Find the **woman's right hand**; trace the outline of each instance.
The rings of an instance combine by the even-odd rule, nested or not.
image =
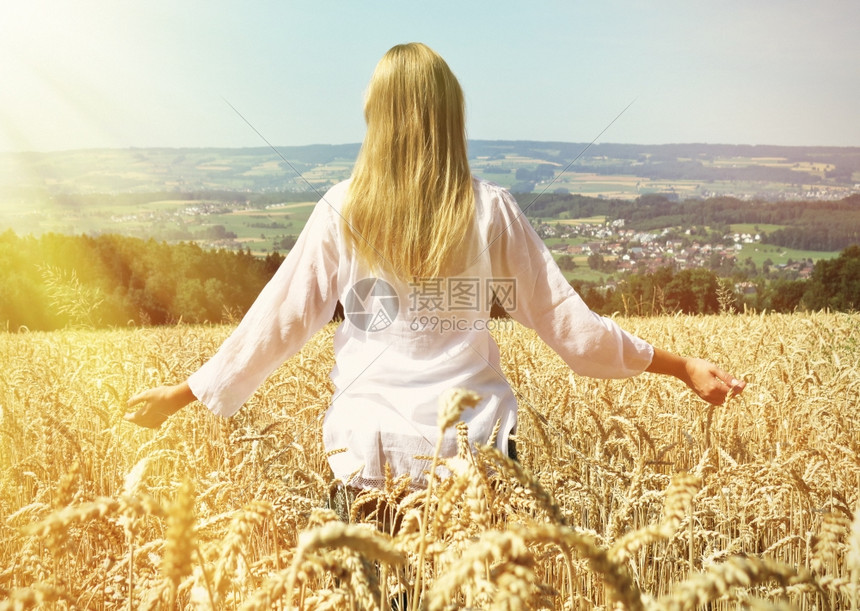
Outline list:
[[[687,360],[686,367],[686,377],[681,378],[699,397],[714,405],[722,405],[728,397],[740,395],[746,386],[746,382],[738,379],[706,360],[697,358]]]
[[[126,414],[124,419],[146,428],[157,429],[165,422],[167,418],[195,400],[194,396],[186,382],[171,386],[162,386],[140,392],[129,399],[127,403],[128,407],[142,405],[136,412]]]
[[[722,405],[729,397],[739,395],[745,388],[746,382],[738,379],[724,371],[712,363],[704,359],[683,357],[655,347],[652,362],[645,370],[654,373],[670,375],[682,381],[702,399],[713,405]]]

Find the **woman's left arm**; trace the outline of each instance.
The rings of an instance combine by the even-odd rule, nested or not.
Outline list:
[[[130,399],[128,406],[143,405],[136,413],[126,416],[127,420],[145,427],[158,428],[166,419],[196,398],[212,412],[222,416],[229,416],[236,412],[271,373],[288,358],[297,352],[310,337],[332,319],[337,299],[338,247],[337,243],[338,215],[327,197],[337,198],[345,186],[339,185],[331,190],[318,202],[294,246],[274,275],[260,293],[240,323],[211,358],[183,382],[170,386],[161,386],[138,394]]]

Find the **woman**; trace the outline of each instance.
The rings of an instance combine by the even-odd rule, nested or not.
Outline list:
[[[453,386],[476,390],[482,401],[462,414],[472,441],[486,443],[498,422],[497,446],[505,452],[516,425],[516,400],[501,372],[498,348],[489,333],[491,303],[500,302],[515,320],[533,329],[579,374],[600,378],[633,376],[645,371],[676,376],[709,403],[722,404],[729,392],[740,393],[745,385],[705,360],[684,358],[656,348],[590,311],[559,270],[552,257],[507,190],[471,176],[467,160],[464,101],[460,85],[442,58],[423,44],[396,45],[378,62],[364,102],[367,133],[351,179],[333,187],[318,203],[295,246],[236,329],[213,358],[181,384],[150,389],[129,399],[129,406],[142,405],[128,420],[155,429],[169,416],[196,399],[221,416],[233,415],[267,376],[331,319],[338,299],[344,304],[346,318],[334,334],[335,365],[331,375],[336,389],[323,424],[324,443],[335,477],[356,489],[383,485],[386,462],[396,477],[408,473],[417,487],[423,485],[428,464],[415,456],[432,456],[437,440],[436,412],[439,395]],[[443,456],[456,453],[456,432],[449,428],[441,446]]]

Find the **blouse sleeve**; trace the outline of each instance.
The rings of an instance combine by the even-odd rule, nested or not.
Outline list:
[[[189,378],[188,383],[195,397],[214,413],[223,416],[232,416],[272,372],[291,356],[299,351],[306,341],[332,318],[337,300],[338,226],[335,213],[324,198],[318,202],[297,241],[275,274],[263,289],[238,326],[222,345],[215,355]]]
[[[489,239],[494,272],[504,278],[515,280],[515,301],[506,308],[511,316],[520,323],[536,330],[540,337],[578,374],[598,378],[623,378],[641,373],[652,362],[653,350],[651,345],[621,329],[613,320],[598,315],[591,311],[565,278],[548,249],[529,223],[510,193],[500,189],[494,212]]]

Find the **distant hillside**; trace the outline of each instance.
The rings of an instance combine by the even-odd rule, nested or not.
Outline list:
[[[838,199],[860,190],[860,148],[759,146],[694,144],[644,145],[602,143],[588,147],[585,143],[471,140],[470,155],[474,171],[519,192],[550,190],[629,199],[645,193],[675,193],[680,197],[722,195],[753,196],[775,199]],[[277,192],[300,192],[325,188],[349,175],[360,145],[356,144],[278,147],[278,154],[266,147],[234,149],[204,148],[92,149],[55,152],[0,153],[0,209],[41,201],[58,193],[128,193],[161,192],[185,193],[206,190],[264,193]]]
[[[0,198],[6,199],[43,193],[81,192],[86,193],[185,192],[212,190],[247,192],[308,191],[308,184],[298,178],[297,172],[316,184],[327,183],[339,177],[348,175],[359,148],[358,144],[342,145],[317,145],[298,147],[282,147],[278,149],[288,163],[268,147],[232,149],[206,148],[89,149],[42,153],[0,154]]]

